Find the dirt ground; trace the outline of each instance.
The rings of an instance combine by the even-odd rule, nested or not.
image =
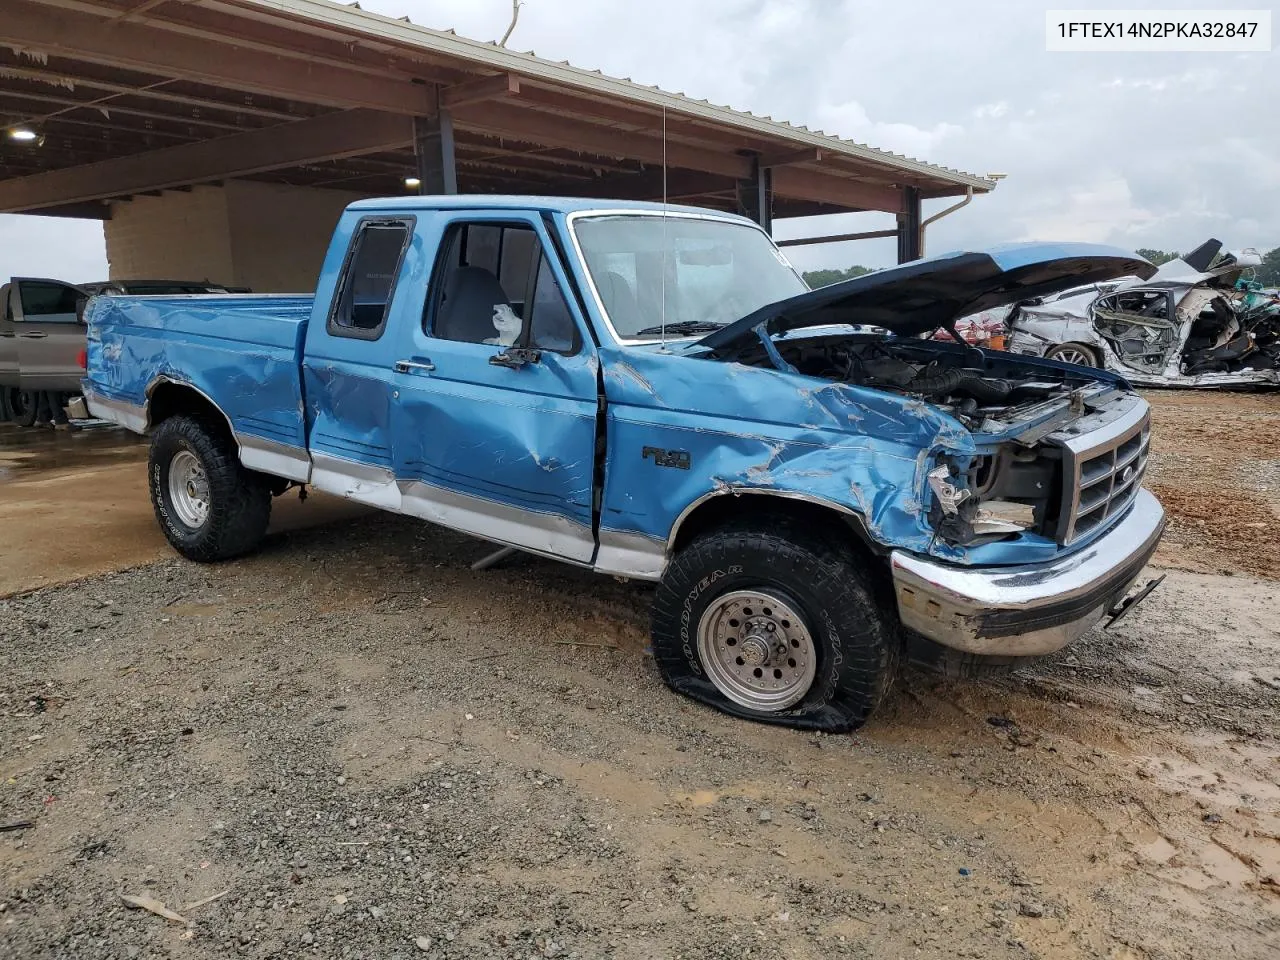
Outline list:
[[[147,493],[145,442],[134,434],[103,424],[88,425],[73,433],[22,429],[0,422],[0,584],[0,597],[52,584],[149,562],[169,554],[169,548],[156,523]],[[285,530],[359,516],[368,511],[350,503],[318,493],[302,505],[294,496],[275,501],[272,530]]]
[[[1280,393],[1242,394],[1182,391],[1152,391],[1145,393],[1153,408],[1153,452],[1147,482],[1170,513],[1170,527],[1157,558],[1162,564],[1211,573],[1241,571],[1280,581],[1280,535],[1276,534],[1280,516]]]
[[[1280,955],[1280,615],[1274,558],[1280,397],[1241,397],[1157,393],[1153,482],[1172,511],[1170,534],[1157,559],[1170,579],[1123,623],[1004,678],[956,684],[909,672],[872,723],[852,737],[805,734],[734,721],[667,692],[644,651],[648,589],[523,556],[479,574],[468,567],[488,546],[430,527],[363,512],[316,527],[287,518],[258,555],[216,567],[184,563],[161,547],[145,497],[140,448],[111,433],[87,464],[63,452],[86,436],[50,438],[44,466],[33,464],[25,441],[0,431],[0,564],[11,599],[0,601],[0,824],[33,823],[0,834],[0,956],[55,957],[950,957],[1264,958]],[[88,532],[65,490],[116,503]],[[120,896],[148,894],[182,915],[180,922],[128,907]]]

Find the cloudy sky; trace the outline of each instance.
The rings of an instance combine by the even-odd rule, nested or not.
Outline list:
[[[526,0],[509,47],[756,112],[973,173],[1008,173],[996,192],[930,228],[928,252],[1028,239],[1089,240],[1184,251],[1212,235],[1232,246],[1280,246],[1280,126],[1274,121],[1280,85],[1280,53],[1046,53],[1044,11],[1066,3],[1038,5],[1022,0],[895,0],[893,4],[819,0]],[[99,224],[0,216],[0,248],[6,273],[93,279],[107,274]],[[508,0],[361,0],[364,8],[486,40],[500,38],[510,16]],[[797,250],[793,259],[801,266],[889,265],[895,254],[890,240]],[[820,224],[842,232],[891,226],[889,217],[866,214]],[[1090,8],[1132,9],[1137,3],[1090,0]],[[1161,0],[1164,9],[1205,5]],[[794,235],[796,227],[782,224],[778,236]],[[948,202],[931,201],[925,215]]]

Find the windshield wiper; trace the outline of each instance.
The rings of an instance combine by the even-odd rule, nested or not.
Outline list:
[[[678,321],[669,323],[664,326],[653,326],[639,330],[632,336],[660,335],[664,332],[675,335],[716,331],[722,328],[723,324],[706,321]]]

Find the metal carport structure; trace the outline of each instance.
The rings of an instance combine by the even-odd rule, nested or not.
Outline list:
[[[137,197],[239,179],[370,194],[404,193],[406,177],[418,177],[423,192],[528,193],[644,199],[669,199],[742,212],[769,227],[772,219],[864,210],[893,214],[901,261],[920,256],[922,200],[987,193],[995,182],[761,117],[323,0],[6,0],[0,22],[0,126],[35,135],[23,143],[7,135],[0,140],[0,211],[111,218],[113,205]]]

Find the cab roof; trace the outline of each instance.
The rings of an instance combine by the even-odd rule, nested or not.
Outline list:
[[[572,198],[530,195],[515,195],[453,194],[447,195],[416,195],[385,197],[356,201],[347,208],[353,211],[387,211],[479,209],[490,210],[528,210],[564,214],[598,211],[633,210],[660,212],[664,210],[673,215],[692,214],[732,220],[754,225],[748,218],[708,208],[648,201],[630,201],[602,198]]]

